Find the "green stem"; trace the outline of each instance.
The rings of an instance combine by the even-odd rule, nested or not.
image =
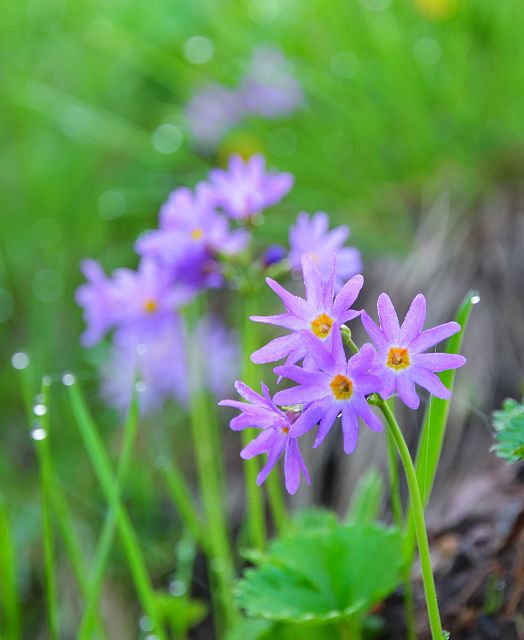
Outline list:
[[[77,384],[75,383],[68,387],[72,408],[82,437],[99,483],[108,503],[116,506],[116,517],[117,525],[136,589],[144,611],[150,618],[153,623],[155,635],[162,640],[166,640],[166,636],[164,631],[156,604],[155,594],[147,572],[146,565],[131,522],[127,513],[121,503],[115,479],[108,456],[93,420],[89,413]]]
[[[277,534],[281,534],[284,530],[288,522],[288,515],[280,478],[275,474],[270,474],[266,482],[266,485],[271,513],[276,532]]]
[[[117,470],[116,487],[105,518],[103,528],[94,555],[92,575],[87,593],[85,608],[78,635],[79,640],[89,640],[91,637],[105,572],[116,532],[118,504],[123,487],[127,480],[132,457],[132,453],[139,423],[138,399],[134,392],[123,432],[123,443]]]
[[[51,502],[52,504],[52,467],[51,463],[48,438],[49,433],[48,396],[48,385],[42,384],[41,397],[38,403],[44,413],[40,417],[33,429],[33,436],[40,469],[41,507],[44,556],[45,580],[45,586],[47,605],[47,616],[49,636],[52,640],[58,640],[58,605],[56,588],[55,569],[56,565]]]
[[[257,486],[256,481],[260,468],[259,461],[255,458],[244,461],[244,469],[247,504],[247,518],[249,541],[255,548],[261,550],[265,548],[267,536],[264,509],[263,491]],[[256,324],[248,317],[254,313],[255,301],[252,292],[245,292],[244,305],[241,311],[242,315],[242,344],[243,362],[242,379],[249,386],[256,389],[260,383],[255,366],[251,361],[250,356],[259,347],[257,335],[258,329]],[[253,437],[251,429],[247,429],[242,432],[242,443],[243,447],[247,446]]]
[[[428,539],[425,525],[423,508],[415,468],[408,448],[396,419],[387,403],[380,398],[377,403],[383,414],[394,439],[405,471],[409,492],[418,546],[429,621],[433,640],[442,640],[443,635],[434,580],[432,570]]]
[[[206,538],[203,534],[204,528],[200,517],[194,505],[191,492],[183,476],[181,471],[175,461],[172,458],[170,461],[162,464],[160,470],[163,475],[172,500],[184,525],[204,550],[207,551],[207,542]]]
[[[12,537],[8,509],[3,496],[0,496],[0,579],[2,586],[1,592],[2,604],[2,611],[5,622],[1,630],[1,637],[5,637],[6,640],[19,640],[21,636],[21,627],[20,604],[18,597],[16,561],[16,551]]]
[[[203,385],[204,354],[201,345],[196,345],[189,353],[190,420],[204,514],[205,524],[207,528],[209,567],[212,574],[212,581],[216,580],[226,629],[235,622],[238,614],[232,592],[235,574],[228,528],[227,507],[221,485],[218,458],[222,454],[217,448],[217,434],[212,431],[217,427],[210,415],[210,406]],[[198,300],[187,308],[187,322],[188,328],[194,327],[198,319],[199,311]]]

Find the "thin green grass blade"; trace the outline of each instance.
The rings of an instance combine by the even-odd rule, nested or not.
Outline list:
[[[133,391],[132,400],[124,426],[122,448],[117,468],[116,489],[108,510],[94,556],[92,576],[88,588],[85,601],[85,608],[78,635],[79,640],[89,640],[92,636],[93,627],[95,623],[97,608],[103,583],[103,579],[109,558],[117,527],[117,519],[118,503],[129,474],[133,450],[139,423],[139,409],[137,393]]]
[[[2,622],[0,629],[0,636],[6,640],[19,640],[21,636],[21,625],[20,604],[17,583],[17,574],[16,551],[11,533],[11,528],[8,510],[4,497],[0,495],[0,580],[2,587],[0,591]]]
[[[153,622],[155,635],[161,640],[166,640],[166,636],[158,615],[154,591],[147,571],[145,562],[132,524],[126,511],[122,505],[118,492],[118,485],[111,468],[111,464],[104,446],[91,416],[88,411],[84,400],[77,383],[73,382],[68,388],[72,408],[85,446],[99,482],[108,504],[116,506],[116,520],[120,536],[131,572],[136,590],[144,611]]]
[[[441,453],[450,407],[451,400],[444,400],[431,396],[430,401],[423,424],[417,452],[415,465],[423,507],[427,505],[430,497]],[[450,354],[456,354],[460,351],[473,306],[479,302],[480,298],[477,292],[471,290],[464,299],[457,312],[455,319],[461,326],[460,331],[449,338],[443,351]],[[408,512],[404,550],[407,564],[411,566],[415,548],[415,533],[411,508]],[[440,378],[445,386],[453,392],[456,370],[449,370],[441,373]]]

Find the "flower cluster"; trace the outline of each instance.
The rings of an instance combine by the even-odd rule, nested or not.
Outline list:
[[[416,409],[419,405],[416,384],[440,398],[450,398],[450,393],[435,373],[460,367],[466,362],[462,355],[426,352],[461,329],[455,321],[423,331],[426,314],[426,301],[422,294],[416,295],[401,325],[389,297],[384,292],[378,299],[379,327],[366,312],[352,309],[363,284],[362,275],[356,275],[344,284],[336,295],[336,260],[332,261],[331,269],[326,279],[313,258],[307,253],[301,257],[306,295],[305,299],[295,296],[268,277],[267,283],[282,301],[285,312],[275,316],[253,316],[252,320],[276,325],[289,330],[287,335],[277,338],[251,355],[255,363],[273,362],[286,358],[286,363],[273,369],[276,375],[294,382],[295,386],[277,392],[272,399],[264,384],[262,397],[240,382],[236,384],[237,391],[247,402],[225,400],[221,404],[239,409],[241,413],[230,422],[233,429],[260,428],[263,432],[241,452],[244,458],[264,453],[268,454],[266,465],[258,477],[258,484],[262,483],[281,456],[285,455],[284,470],[287,490],[292,494],[298,489],[301,471],[309,483],[309,478],[298,445],[298,439],[318,425],[314,448],[322,443],[336,422],[340,418],[345,453],[351,454],[356,446],[361,421],[375,432],[382,429],[381,421],[373,412],[368,399],[376,394],[387,400],[395,393],[409,408]],[[349,359],[343,345],[342,328],[345,323],[360,318],[372,342],[365,344]]]
[[[226,132],[245,119],[252,116],[258,116],[268,119],[284,117],[291,114],[304,104],[303,90],[295,76],[292,63],[276,48],[262,46],[254,51],[249,68],[237,87],[232,89],[217,83],[211,83],[196,92],[186,106],[186,117],[192,138],[200,147],[213,149]]]

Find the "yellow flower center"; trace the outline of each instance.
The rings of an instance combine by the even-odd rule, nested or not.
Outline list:
[[[348,377],[341,374],[337,374],[332,380],[330,384],[334,397],[338,400],[346,400],[352,397],[353,391],[353,383]]]
[[[308,254],[310,258],[311,258],[313,262],[317,263],[319,262],[319,258],[318,254],[310,252],[309,254]]]
[[[311,328],[314,334],[319,338],[324,339],[330,334],[334,320],[331,317],[324,313],[322,313],[314,319],[311,323]]]
[[[391,368],[397,371],[407,368],[410,364],[410,360],[408,350],[405,348],[395,347],[391,347],[388,354],[387,361],[387,365]]]
[[[203,235],[203,230],[200,228],[196,228],[191,231],[191,238],[196,241],[201,239]]]
[[[146,313],[150,314],[155,313],[158,307],[158,304],[156,300],[152,298],[150,298],[145,301],[143,305],[143,308]]]

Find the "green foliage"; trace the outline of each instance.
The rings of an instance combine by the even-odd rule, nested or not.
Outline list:
[[[327,623],[365,614],[372,606],[386,597],[398,583],[401,566],[401,542],[399,532],[377,525],[344,525],[331,523],[326,519],[321,527],[311,529],[293,530],[291,534],[273,541],[267,554],[258,558],[258,567],[247,570],[237,589],[238,602],[249,616],[271,620],[298,623]]]
[[[519,403],[513,399],[505,399],[502,410],[493,412],[493,425],[496,431],[496,438],[497,442],[493,447],[499,456],[511,462],[516,462],[524,459],[524,404]]]
[[[369,470],[360,479],[353,495],[347,515],[347,520],[348,524],[370,524],[377,519],[384,494],[384,482],[382,476],[375,470]]]

